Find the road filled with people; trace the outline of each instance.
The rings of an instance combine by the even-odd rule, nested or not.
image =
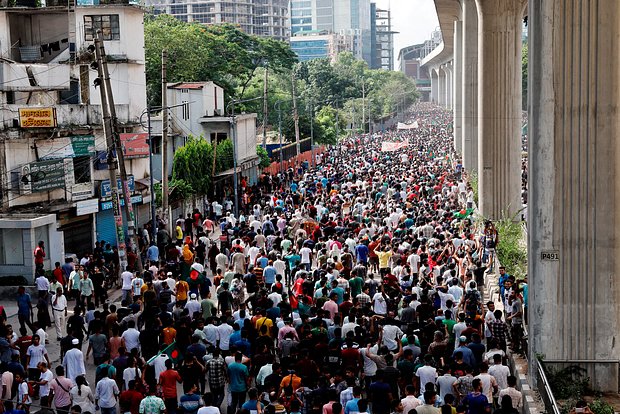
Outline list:
[[[17,318],[12,326],[5,316],[0,329],[1,396],[4,411],[16,414],[55,409],[58,414],[113,413],[150,414],[346,414],[515,413],[521,410],[521,395],[506,363],[507,347],[519,350],[523,329],[523,292],[495,261],[498,235],[491,222],[475,220],[474,192],[452,147],[451,113],[430,104],[417,104],[408,115],[418,128],[350,136],[315,159],[318,163],[277,177],[261,177],[256,204],[246,204],[237,218],[219,202],[174,223],[174,238],[165,244],[153,241],[144,253],[145,271],[139,275],[130,265],[120,273],[121,303],[108,304],[100,269],[106,264],[107,242],[98,242],[91,255],[56,266],[51,280],[42,274],[37,279],[37,298],[19,288]],[[498,310],[493,301],[483,303],[484,272],[499,271],[501,284]],[[62,363],[52,367],[46,344],[59,341]],[[86,372],[95,370],[95,383],[88,383]]]

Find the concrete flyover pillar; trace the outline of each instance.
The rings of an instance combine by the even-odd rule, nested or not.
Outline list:
[[[547,359],[609,361],[584,365],[595,389],[617,392],[618,366],[608,360],[620,360],[620,145],[620,72],[617,66],[620,61],[620,2],[616,0],[577,2],[566,0],[540,0],[530,2],[529,15],[530,32],[529,43],[529,178],[528,234],[529,314],[530,359],[541,353]]]
[[[429,68],[429,72],[431,81],[431,88],[430,101],[434,103],[438,103],[438,96],[439,84],[438,73],[436,68]]]
[[[477,8],[475,0],[463,0],[462,51],[462,102],[461,108],[462,118],[462,141],[463,167],[470,172],[478,171],[478,21]]]
[[[454,57],[453,80],[453,101],[454,119],[453,123],[454,139],[454,149],[460,154],[462,154],[462,76],[463,70],[462,35],[463,21],[455,21],[454,28]]]
[[[439,105],[445,107],[446,89],[446,78],[447,74],[443,66],[443,65],[438,68],[438,99],[437,101]]]
[[[476,0],[478,11],[479,54],[478,59],[479,122],[478,126],[479,134],[478,158],[480,211],[484,217],[497,220],[503,216],[513,218],[522,207],[521,198],[520,146],[521,134],[521,24],[524,4],[523,0]]]
[[[446,109],[452,109],[453,83],[453,66],[452,62],[448,62],[445,66],[446,74],[446,103],[445,105]]]

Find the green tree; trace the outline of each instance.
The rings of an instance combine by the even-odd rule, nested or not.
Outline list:
[[[202,137],[196,137],[190,136],[185,145],[177,149],[174,153],[172,179],[169,187],[177,188],[176,192],[179,199],[188,197],[195,194],[201,195],[208,194],[212,190],[213,155],[213,146]],[[227,139],[219,143],[216,149],[215,174],[229,169],[233,167],[233,149],[231,140]]]
[[[271,163],[267,150],[262,147],[261,145],[257,145],[256,151],[258,156],[260,160],[259,166],[260,168],[264,168],[268,167]]]
[[[204,26],[198,23],[185,23],[169,15],[162,14],[157,16],[147,16],[144,23],[146,71],[149,101],[152,106],[158,106],[161,100],[161,53],[164,48],[168,51],[167,77],[169,82],[212,80],[223,87],[228,95],[239,98],[244,96],[244,92],[259,67],[265,66],[276,72],[291,69],[297,58],[288,44],[276,40],[246,34],[233,25],[227,24]]]

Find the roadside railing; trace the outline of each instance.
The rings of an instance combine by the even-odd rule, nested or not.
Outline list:
[[[553,392],[550,385],[546,375],[542,364],[536,359],[532,360],[534,361],[529,361],[530,365],[533,365],[535,369],[533,370],[536,374],[537,381],[536,382],[538,385],[538,390],[548,413],[553,414],[561,414],[560,409],[554,397]]]

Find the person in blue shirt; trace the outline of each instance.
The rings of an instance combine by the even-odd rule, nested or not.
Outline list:
[[[233,325],[233,332],[230,336],[229,343],[234,345],[235,343],[241,339],[241,331],[240,326],[236,321]]]
[[[268,265],[263,269],[263,273],[264,283],[266,284],[267,288],[270,288],[272,284],[276,281],[275,279],[277,274],[277,270],[276,269],[273,265],[273,261],[272,260],[268,260]]]
[[[505,282],[509,279],[510,275],[506,273],[505,268],[504,266],[500,266],[499,269],[499,277],[498,284],[500,288],[501,301],[502,300],[503,302],[505,290]]]
[[[292,182],[290,186],[291,192],[294,193],[298,190],[298,186],[297,183],[293,182]]]
[[[20,329],[23,328],[25,329],[25,325],[29,325],[27,326],[34,331],[32,323],[33,316],[33,312],[31,298],[29,294],[25,292],[25,287],[19,285],[18,290],[17,300],[18,310],[18,318],[20,325]]]
[[[457,352],[461,352],[463,356],[463,362],[473,368],[477,366],[475,357],[473,351],[467,347],[467,340],[465,336],[461,336],[459,339],[459,347],[456,348],[453,354],[453,358]]]
[[[235,355],[235,361],[228,366],[229,388],[231,395],[231,402],[228,408],[228,413],[232,414],[236,412],[237,408],[241,408],[243,404],[246,400],[247,384],[249,380],[249,372],[247,366],[241,363],[242,359],[242,353],[238,351]]]
[[[265,405],[258,401],[258,390],[255,388],[251,388],[248,393],[249,400],[244,403],[241,408],[249,410],[251,414],[257,414],[259,411],[259,404],[261,413]]]
[[[473,391],[468,394],[463,400],[462,404],[468,407],[467,414],[476,414],[485,413],[488,406],[489,402],[487,398],[482,391],[482,384],[481,379],[477,378],[472,381],[472,385]]]
[[[332,289],[329,295],[333,294],[337,294],[337,298],[336,302],[339,306],[343,303],[344,299],[344,289],[340,287],[338,287],[338,281],[333,279],[332,284]]]
[[[368,247],[365,244],[361,243],[356,246],[355,251],[357,262],[357,263],[361,264],[365,266],[367,265],[369,251]]]
[[[159,260],[159,249],[156,245],[154,241],[152,241],[150,246],[147,250],[147,260],[151,261],[152,262],[158,262]]]

